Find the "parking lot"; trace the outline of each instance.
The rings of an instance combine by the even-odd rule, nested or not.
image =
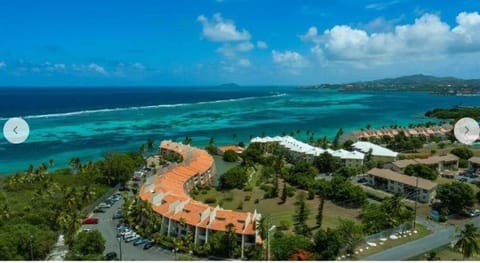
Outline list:
[[[114,204],[109,208],[104,208],[105,213],[96,213],[91,217],[99,218],[99,223],[90,225],[82,225],[82,229],[99,230],[106,241],[104,254],[111,252],[116,252],[120,259],[120,244],[121,246],[122,254],[121,256],[122,260],[175,260],[175,255],[172,251],[164,249],[158,246],[154,246],[148,250],[144,250],[142,245],[138,246],[134,246],[132,242],[127,243],[123,241],[118,241],[117,236],[117,225],[119,220],[113,220],[112,217],[123,202],[122,199]]]

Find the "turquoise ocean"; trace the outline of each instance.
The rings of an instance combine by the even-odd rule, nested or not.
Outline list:
[[[77,88],[62,87],[50,88],[5,88],[0,88],[0,121],[2,125],[9,117],[24,117],[31,127],[30,136],[25,143],[18,145],[9,144],[4,138],[0,138],[0,175],[25,170],[29,164],[38,165],[51,159],[55,161],[55,168],[66,166],[71,157],[78,157],[84,162],[98,159],[107,151],[135,151],[150,138],[154,139],[156,144],[165,139],[183,140],[187,136],[191,137],[194,145],[204,147],[212,136],[218,145],[249,141],[250,136],[259,136],[263,134],[271,136],[279,135],[300,129],[301,133],[295,135],[298,139],[307,140],[306,130],[314,132],[316,138],[326,136],[332,139],[339,128],[343,128],[346,132],[363,128],[368,124],[377,128],[394,124],[404,125],[429,121],[423,114],[432,108],[459,106],[480,106],[480,97],[445,96],[419,92],[345,92],[334,90],[307,90],[296,87],[133,87]]]

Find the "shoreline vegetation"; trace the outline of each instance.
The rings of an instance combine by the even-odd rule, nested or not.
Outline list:
[[[305,86],[301,88],[305,89],[309,89],[313,90],[318,89],[334,89],[342,91],[418,91],[429,92],[433,94],[460,96],[480,96],[480,79],[470,79],[466,80],[452,77],[436,77],[419,74],[417,75],[404,76],[396,78],[390,78],[368,81],[339,84],[324,84]]]
[[[0,178],[0,246],[0,259],[33,260],[44,260],[54,245],[59,235],[63,233],[65,242],[70,248],[70,252],[65,258],[72,260],[103,260],[104,241],[99,232],[93,231],[88,233],[80,232],[81,222],[91,211],[87,211],[96,201],[116,186],[129,180],[135,169],[143,165],[143,157],[138,153],[108,153],[99,161],[82,163],[79,158],[71,158],[70,167],[60,168],[54,171],[55,165],[53,160],[36,167],[30,165],[25,172],[6,176]]]

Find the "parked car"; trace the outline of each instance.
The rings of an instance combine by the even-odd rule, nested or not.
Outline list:
[[[104,212],[106,211],[101,208],[96,208],[92,211],[95,213],[106,213]]]
[[[367,179],[362,177],[363,178],[360,178],[357,182],[361,184],[364,184],[368,182],[368,180]]]
[[[141,238],[137,240],[132,244],[135,246],[143,245],[144,244],[150,241],[147,240],[149,239]]]
[[[88,218],[84,220],[83,219],[82,224],[98,224],[99,220],[98,218]]]
[[[462,182],[467,182],[468,181],[467,178],[460,178],[459,181]]]
[[[105,260],[113,260],[117,259],[117,255],[116,252],[110,252],[105,255]]]
[[[140,236],[136,234],[137,235],[130,236],[129,238],[125,239],[125,242],[128,242],[126,243],[130,242],[135,241],[141,238],[141,236]]]
[[[144,244],[143,249],[146,250],[151,249],[149,248],[153,247],[153,243],[152,242],[148,242]]]
[[[472,210],[471,210],[467,212],[467,215],[471,217],[475,217],[480,216],[480,210],[476,209]]]
[[[113,205],[104,202],[102,203],[101,203],[96,207],[99,208],[109,208]]]

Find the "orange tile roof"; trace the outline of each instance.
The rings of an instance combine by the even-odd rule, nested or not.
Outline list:
[[[206,173],[210,169],[214,169],[214,160],[206,151],[170,141],[163,141],[160,147],[162,149],[173,151],[183,156],[183,162],[167,172],[163,174],[156,175],[153,185],[149,186],[143,185],[140,190],[140,198],[145,201],[149,201],[152,197],[152,193],[145,188],[153,188],[155,193],[164,193],[162,204],[152,205],[154,211],[179,222],[182,217],[187,224],[206,228],[219,231],[225,231],[228,224],[233,223],[236,233],[240,234],[243,233],[250,235],[255,234],[254,219],[252,214],[248,213],[221,209],[215,209],[203,203],[191,199],[185,191],[184,187],[192,177]],[[201,221],[201,214],[206,211],[209,213],[216,213],[215,219],[211,223],[209,215]],[[249,217],[251,221],[245,221]]]
[[[236,145],[227,145],[225,146],[217,147],[221,150],[219,151],[225,152],[229,150],[236,152],[241,152],[245,149],[241,147]]]

